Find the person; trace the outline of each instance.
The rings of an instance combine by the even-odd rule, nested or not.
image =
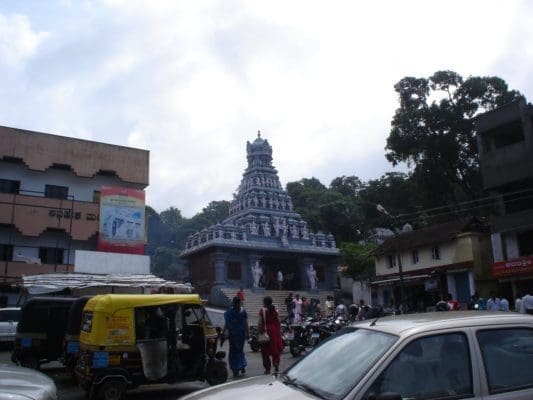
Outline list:
[[[293,305],[294,323],[298,323],[301,322],[302,306],[302,299],[301,301],[300,296],[297,292],[294,299],[293,300]]]
[[[514,311],[520,313],[524,313],[522,305],[522,297],[520,293],[517,293],[516,299],[515,300]]]
[[[235,296],[239,298],[241,303],[241,307],[244,307],[245,296],[244,291],[242,287],[240,287]]]
[[[448,303],[450,311],[451,310],[459,310],[460,308],[460,304],[458,300],[454,299],[450,293],[448,293],[446,298],[446,302]]]
[[[529,294],[526,294],[522,299],[522,306],[524,309],[524,313],[531,314],[533,314],[533,296]]]
[[[259,312],[259,322],[258,327],[259,333],[267,333],[270,339],[268,342],[260,345],[262,359],[264,370],[264,374],[270,374],[272,365],[274,366],[274,372],[279,373],[280,359],[281,353],[283,349],[283,341],[281,335],[281,329],[278,312],[277,311],[270,296],[266,296],[263,300],[263,307]]]
[[[221,341],[221,346],[226,336],[226,331],[229,344],[229,349],[228,362],[235,378],[239,377],[239,373],[245,375],[247,363],[244,352],[244,346],[245,342],[249,336],[249,331],[247,315],[246,311],[241,306],[241,302],[239,297],[233,297],[232,306],[224,314],[224,326],[222,330]]]
[[[359,320],[365,320],[368,309],[366,306],[364,299],[360,299],[358,311],[356,319]]]
[[[325,313],[326,317],[330,316],[333,312],[335,307],[334,302],[334,300],[332,296],[328,296],[326,297],[325,306]]]
[[[491,290],[489,299],[487,301],[487,310],[490,311],[499,311],[500,309],[500,300],[496,295],[494,291],[492,291]]]
[[[289,317],[289,321],[292,321],[294,315],[293,314],[293,299],[292,292],[290,292],[284,301],[286,307],[287,315],[288,319]]]
[[[304,295],[301,299],[302,303],[301,308],[301,315],[304,317],[308,316],[309,311],[309,307],[310,305],[308,300]]]
[[[500,299],[500,311],[509,311],[509,303],[507,299],[503,296],[501,296]]]
[[[282,290],[283,288],[283,274],[281,270],[278,270],[277,275],[277,282],[278,290]]]

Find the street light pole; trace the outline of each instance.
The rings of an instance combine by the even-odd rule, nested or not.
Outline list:
[[[401,255],[398,251],[398,246],[395,242],[395,251],[398,255],[393,255],[393,260],[395,256],[397,257],[399,274],[400,292],[400,297],[399,301],[400,311],[403,304],[405,297],[404,283],[403,276],[403,268],[401,260]],[[395,240],[397,243],[398,234],[394,226],[397,224],[397,217],[390,214],[381,204],[377,204],[376,209],[390,218],[393,222],[392,228]]]

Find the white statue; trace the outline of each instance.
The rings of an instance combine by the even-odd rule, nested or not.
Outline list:
[[[294,224],[290,226],[291,237],[293,238],[297,238],[299,237],[298,233],[298,229],[296,225],[295,226]]]
[[[253,278],[253,287],[255,288],[259,288],[259,285],[260,279],[263,273],[263,271],[260,265],[259,266],[259,261],[256,261],[254,265],[251,268],[251,270]]]
[[[270,237],[271,235],[271,230],[269,222],[264,222],[263,225],[263,230],[264,236]]]
[[[313,264],[310,264],[306,271],[310,285],[310,289],[314,291],[317,287],[317,278],[316,271],[314,268]]]

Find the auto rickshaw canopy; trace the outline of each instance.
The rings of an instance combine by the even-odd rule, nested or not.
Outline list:
[[[162,306],[174,304],[189,305],[202,307],[201,297],[197,294],[164,294],[142,295],[118,294],[96,295],[88,301],[84,308],[81,322],[80,343],[99,346],[128,345],[134,345],[136,340],[135,327],[135,308],[142,308]]]

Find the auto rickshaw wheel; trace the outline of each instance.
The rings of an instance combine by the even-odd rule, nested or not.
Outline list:
[[[126,391],[127,386],[125,381],[122,379],[110,378],[112,379],[106,379],[97,389],[97,398],[103,400],[120,400]]]
[[[26,354],[20,358],[20,366],[32,369],[39,370],[40,366],[39,360],[37,356],[30,354]]]
[[[220,361],[216,360],[209,360],[206,366],[205,376],[207,381],[211,386],[221,384],[226,382],[228,378],[228,371],[225,362]]]

